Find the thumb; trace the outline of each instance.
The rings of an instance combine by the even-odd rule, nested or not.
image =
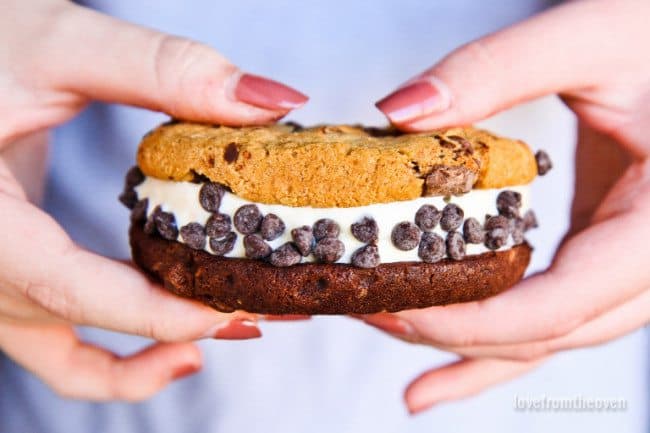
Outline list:
[[[424,73],[408,81],[394,92],[378,102],[377,106],[392,123],[405,130],[426,130],[472,123],[521,102],[549,94],[595,89],[606,80],[624,80],[626,71],[621,71],[620,62],[625,58],[625,65],[630,63],[630,53],[640,42],[634,39],[634,31],[616,31],[614,23],[622,23],[640,31],[644,28],[643,15],[638,10],[642,2],[617,1],[614,8],[611,1],[596,0],[571,2],[553,8],[530,19],[460,47]]]
[[[63,7],[55,19],[59,21],[44,39],[41,53],[51,79],[58,86],[89,98],[138,106],[165,112],[175,117],[198,121],[238,125],[265,123],[278,119],[307,101],[307,96],[278,82],[243,72],[210,47],[190,40],[169,35],[127,23],[76,5]]]

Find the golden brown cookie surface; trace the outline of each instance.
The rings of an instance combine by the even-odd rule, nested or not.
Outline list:
[[[412,199],[425,195],[445,195],[461,193],[471,188],[498,188],[529,183],[537,174],[534,156],[523,142],[499,137],[471,127],[459,128],[416,134],[399,134],[373,133],[358,127],[344,126],[325,126],[302,129],[287,125],[236,128],[185,123],[161,125],[143,138],[138,153],[138,165],[146,175],[162,179],[190,181],[198,174],[229,187],[237,195],[255,202],[318,207],[348,207]]]

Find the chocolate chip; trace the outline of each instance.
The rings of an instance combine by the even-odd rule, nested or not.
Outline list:
[[[260,228],[260,232],[263,238],[268,241],[271,241],[278,238],[284,233],[285,229],[285,224],[277,215],[270,213],[265,216],[262,220]]]
[[[518,245],[524,242],[525,223],[523,218],[516,217],[510,220],[510,231],[514,245]]]
[[[498,227],[491,230],[486,233],[485,241],[485,245],[488,249],[492,250],[496,250],[503,246],[507,243],[508,234],[508,230],[500,227]]]
[[[500,192],[497,197],[496,204],[499,214],[504,216],[508,218],[514,218],[519,216],[519,209],[522,205],[521,198],[522,200],[521,194],[515,191],[507,190]]]
[[[269,261],[272,265],[279,267],[285,267],[294,265],[300,263],[301,259],[301,255],[292,243],[288,242],[279,247],[274,251],[270,254]]]
[[[196,172],[195,170],[191,169],[190,171],[192,175],[192,179],[189,181],[196,184],[202,184],[211,182],[209,178],[206,176],[202,174]]]
[[[477,173],[463,166],[458,166],[450,167],[442,165],[436,165],[431,168],[431,172],[425,177],[422,196],[431,196],[448,195],[452,194],[457,195],[469,192],[477,179]]]
[[[440,221],[440,225],[443,230],[448,231],[453,231],[459,228],[463,222],[464,214],[463,210],[458,206],[452,203],[446,205],[442,212],[442,216]]]
[[[535,159],[536,161],[538,174],[543,176],[552,169],[553,165],[551,160],[548,154],[544,150],[539,150],[535,155]]]
[[[136,186],[142,183],[145,179],[144,175],[138,166],[133,166],[135,167],[130,168],[125,177],[125,190],[132,189]]]
[[[418,227],[422,230],[426,232],[433,230],[437,226],[440,221],[442,213],[433,205],[425,204],[419,208],[415,215],[415,222]]]
[[[267,257],[272,253],[272,249],[259,235],[255,234],[249,234],[244,237],[243,241],[245,250],[245,254],[247,258],[254,259],[261,259]]]
[[[486,231],[490,231],[499,228],[505,231],[507,235],[509,228],[509,221],[505,216],[499,215],[497,216],[486,216],[486,221],[484,227]]]
[[[237,143],[231,142],[226,147],[224,151],[223,157],[225,161],[229,164],[230,164],[234,163],[237,159],[239,154],[239,150],[236,144]]]
[[[532,209],[530,209],[524,214],[523,218],[525,226],[525,231],[527,231],[533,228],[537,228],[538,226],[538,222],[536,216],[536,215]]]
[[[152,213],[147,219],[144,225],[144,231],[147,235],[151,235],[155,234],[156,230],[156,226]]]
[[[180,228],[180,233],[181,237],[184,243],[191,248],[199,250],[204,249],[206,242],[206,235],[205,231],[203,227],[200,223],[192,222]]]
[[[421,232],[419,228],[414,224],[405,220],[404,222],[398,223],[393,229],[391,235],[391,239],[396,248],[405,251],[411,250],[417,247],[420,240]]]
[[[376,222],[373,218],[368,217],[364,217],[361,221],[351,224],[351,231],[354,237],[358,240],[365,243],[373,243],[377,241],[378,237],[378,226]]]
[[[354,252],[351,258],[351,261],[354,266],[362,268],[373,268],[377,267],[380,263],[380,258],[377,245],[365,245]]]
[[[225,190],[223,186],[217,183],[211,182],[203,184],[200,190],[199,195],[199,200],[201,205],[206,211],[213,212],[217,212],[219,208],[222,198],[224,194]]]
[[[339,236],[340,228],[338,224],[331,219],[325,218],[319,220],[315,222],[313,228],[313,232],[314,236],[317,241],[323,238],[327,237],[331,237],[335,238]]]
[[[231,231],[232,227],[231,220],[230,216],[225,214],[219,213],[215,213],[210,216],[206,223],[205,231],[208,237],[215,238],[220,238],[225,236]]]
[[[121,203],[126,207],[129,209],[133,209],[136,204],[138,200],[138,198],[137,194],[134,190],[130,189],[132,190],[126,190],[121,193],[118,198]]]
[[[484,243],[485,233],[480,223],[476,218],[470,217],[465,220],[463,226],[463,232],[464,238],[467,243],[478,244]]]
[[[473,154],[473,147],[470,142],[466,139],[460,136],[455,135],[451,135],[446,137],[459,143],[465,151],[469,154]]]
[[[141,222],[146,220],[147,214],[148,204],[148,200],[146,197],[145,199],[138,201],[134,206],[131,212],[130,218],[132,222]]]
[[[124,187],[122,192],[119,197],[119,201],[125,205],[129,209],[133,209],[138,202],[138,198],[137,194],[134,189],[134,187],[140,184],[144,181],[145,177],[137,165],[130,168],[125,176]]]
[[[462,260],[465,256],[465,242],[462,236],[459,232],[453,231],[448,233],[446,240],[447,253],[449,257],[455,260]]]
[[[260,226],[262,220],[262,216],[257,206],[253,204],[249,204],[240,207],[234,214],[234,224],[238,231],[244,234],[251,234],[257,232]]]
[[[222,256],[228,253],[233,250],[237,238],[237,234],[234,232],[228,232],[222,239],[210,238],[209,243],[211,249],[215,255]]]
[[[164,239],[171,240],[176,240],[178,236],[178,230],[175,219],[174,214],[162,211],[161,207],[157,206],[153,213],[153,218],[156,228],[158,232]]]
[[[333,237],[324,237],[317,242],[313,250],[313,254],[320,262],[329,263],[335,262],[341,258],[345,251],[344,243]]]
[[[314,243],[314,238],[312,228],[308,226],[301,226],[303,227],[296,228],[291,231],[291,235],[294,243],[296,247],[302,256],[307,256],[311,253]]]
[[[434,263],[444,258],[446,253],[445,242],[443,238],[437,234],[429,232],[422,233],[422,237],[418,249],[418,256],[425,262],[430,263]]]

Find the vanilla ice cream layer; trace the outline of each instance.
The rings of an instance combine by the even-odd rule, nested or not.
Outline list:
[[[391,232],[398,223],[405,221],[413,222],[416,213],[423,204],[430,204],[441,210],[449,203],[454,203],[464,210],[464,218],[474,217],[482,224],[486,214],[497,215],[496,200],[499,193],[504,190],[520,192],[522,199],[521,215],[529,208],[529,186],[513,186],[501,189],[475,189],[461,196],[453,196],[447,199],[443,197],[420,197],[412,200],[374,204],[359,207],[331,208],[296,207],[252,202],[226,191],[221,200],[219,212],[233,217],[239,207],[250,204],[255,204],[263,215],[270,213],[277,215],[286,224],[286,229],[280,237],[267,243],[274,249],[291,240],[291,229],[306,225],[310,226],[319,219],[330,218],[340,225],[340,234],[338,238],[345,245],[345,252],[338,263],[350,263],[352,254],[365,244],[353,237],[350,226],[367,216],[376,220],[379,229],[377,245],[379,252],[381,263],[421,261],[418,255],[418,248],[406,251],[396,248],[391,241]],[[170,181],[147,177],[144,181],[135,188],[139,200],[148,199],[148,216],[159,205],[163,211],[174,214],[178,228],[192,222],[197,222],[205,226],[211,213],[201,207],[199,200],[200,183]],[[242,234],[237,232],[233,225],[232,230],[239,234],[233,249],[225,257],[245,258],[245,253]],[[489,251],[483,244],[466,244],[466,255],[476,255]],[[438,225],[433,231],[444,238],[447,234]],[[508,242],[501,250],[512,247],[512,240],[509,236]],[[308,262],[316,260],[311,255],[302,260]],[[206,242],[205,252],[212,253],[208,242]],[[183,242],[180,234],[176,241]]]

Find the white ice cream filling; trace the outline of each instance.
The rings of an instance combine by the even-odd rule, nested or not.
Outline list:
[[[416,213],[423,204],[431,204],[441,211],[449,202],[458,205],[464,212],[465,219],[473,217],[483,224],[486,214],[497,215],[496,201],[498,194],[505,189],[521,193],[522,205],[520,211],[522,215],[529,209],[529,186],[511,186],[503,189],[475,189],[461,196],[453,196],[447,199],[441,196],[429,197],[421,197],[411,200],[374,204],[357,207],[335,208],[294,207],[281,205],[252,202],[229,192],[224,193],[218,213],[227,214],[232,218],[237,209],[244,205],[255,204],[263,215],[270,213],[277,215],[285,224],[286,229],[280,237],[267,243],[274,249],[291,240],[291,229],[306,225],[310,226],[319,219],[326,218],[334,220],[340,227],[339,239],[345,245],[345,252],[338,263],[350,263],[352,254],[359,248],[365,245],[352,235],[350,226],[366,217],[373,218],[377,223],[379,230],[377,244],[381,263],[421,261],[418,255],[418,247],[408,251],[399,250],[391,241],[391,232],[398,223],[405,221],[413,222]],[[147,216],[151,215],[154,209],[159,205],[163,211],[174,214],[178,229],[194,221],[205,225],[211,214],[200,205],[199,199],[200,183],[169,181],[146,177],[144,181],[135,188],[139,200],[148,199]],[[232,230],[238,234],[233,250],[226,254],[225,257],[246,258],[242,235],[233,225]],[[475,255],[490,251],[482,244],[468,244],[466,246],[466,255]],[[444,238],[448,234],[438,226],[433,231]],[[513,244],[512,237],[508,236],[508,242],[501,249],[511,248]],[[206,239],[205,251],[213,254]],[[316,261],[311,254],[303,262]],[[183,242],[180,233],[176,241]]]

